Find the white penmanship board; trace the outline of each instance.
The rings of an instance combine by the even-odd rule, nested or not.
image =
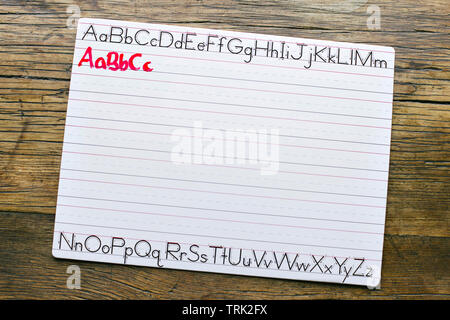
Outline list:
[[[366,285],[378,277],[381,269],[387,190],[393,93],[394,49],[387,47],[194,28],[96,19],[80,19],[77,30],[62,157],[52,254],[59,258],[269,277]],[[103,67],[109,52],[111,61],[123,53],[122,71]],[[89,46],[93,65],[89,61]]]

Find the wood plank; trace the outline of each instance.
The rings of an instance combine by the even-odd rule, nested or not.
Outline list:
[[[53,217],[49,215],[1,212],[0,241],[2,250],[0,256],[0,274],[7,276],[0,277],[0,297],[25,299],[34,298],[42,299],[67,298],[147,299],[154,298],[170,299],[175,298],[196,299],[286,299],[333,298],[353,299],[358,298],[412,298],[433,299],[449,297],[448,287],[449,243],[447,239],[442,237],[428,237],[387,235],[385,240],[382,275],[382,290],[369,290],[364,287],[262,278],[131,266],[115,265],[69,260],[56,259],[51,256]],[[71,290],[66,287],[67,276],[66,271],[68,265],[78,265],[81,270],[81,290]]]

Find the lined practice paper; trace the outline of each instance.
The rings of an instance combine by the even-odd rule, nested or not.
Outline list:
[[[387,191],[393,93],[394,48],[388,47],[174,26],[95,19],[80,19],[77,32],[64,137],[53,243],[53,256],[62,258],[124,264],[255,276],[365,285],[378,283],[381,271]]]

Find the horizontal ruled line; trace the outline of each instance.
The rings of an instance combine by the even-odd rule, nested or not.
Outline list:
[[[286,147],[300,148],[320,150],[342,152],[346,152],[366,154],[376,155],[389,156],[389,153],[384,153],[364,151],[343,149],[328,148],[322,147],[305,146],[301,145],[283,144],[279,144],[267,142],[261,142],[257,141],[256,144],[265,144],[276,145]],[[81,125],[67,124],[66,123],[66,127],[86,128],[87,129],[104,130],[126,132],[139,133],[156,135],[169,136],[173,136],[186,137],[195,138],[189,135],[182,135],[170,133],[165,133],[150,131],[135,130],[123,129],[112,128],[106,127],[97,127]],[[230,141],[245,142],[247,141],[227,139],[221,139],[224,141]]]
[[[348,194],[328,192],[316,191],[308,190],[290,189],[273,187],[269,187],[253,185],[234,184],[228,183],[209,181],[194,180],[184,179],[179,179],[164,177],[147,176],[143,175],[138,175],[119,173],[105,172],[101,171],[85,170],[71,168],[67,168],[61,167],[61,170],[74,171],[79,172],[92,173],[96,173],[110,175],[127,176],[132,177],[147,178],[165,180],[177,181],[190,182],[211,184],[218,185],[222,185],[242,187],[255,188],[275,190],[288,191],[292,191],[308,193],[312,193],[325,194],[346,196],[359,197],[363,197],[381,199],[386,199],[386,197],[372,196],[366,195],[352,194]]]
[[[189,209],[194,210],[213,211],[229,213],[235,213],[248,215],[265,216],[277,217],[308,220],[327,221],[346,223],[355,224],[363,224],[383,226],[385,223],[364,222],[360,221],[353,221],[332,219],[318,218],[312,217],[283,215],[262,213],[256,212],[241,211],[220,209],[214,208],[205,208],[197,207],[181,206],[165,204],[157,203],[145,202],[127,201],[114,199],[110,199],[89,197],[85,197],[77,196],[62,194],[58,194],[58,197],[70,198],[101,201],[122,203],[133,204],[146,205],[167,207],[174,208]]]
[[[94,100],[73,98],[69,97],[68,101],[79,101],[100,103],[121,105],[142,107],[149,108],[167,109],[185,111],[207,113],[222,114],[227,115],[247,117],[252,117],[273,119],[282,120],[287,120],[301,122],[306,122],[336,125],[350,126],[371,128],[378,129],[382,129],[391,130],[391,127],[386,127],[366,125],[345,123],[340,123],[324,121],[308,120],[299,119],[293,118],[280,117],[270,116],[266,116],[250,114],[234,113],[219,111],[203,110],[184,108],[169,107],[165,106],[148,105],[128,103],[117,102],[98,100]]]
[[[302,226],[294,225],[288,225],[268,223],[259,222],[253,221],[237,220],[223,219],[182,215],[168,214],[153,212],[149,212],[129,210],[123,210],[107,208],[92,207],[88,206],[83,206],[64,204],[58,203],[58,206],[62,206],[75,208],[96,210],[105,211],[118,212],[131,213],[162,216],[182,218],[212,221],[228,222],[258,225],[274,226],[279,227],[296,228],[313,230],[330,231],[336,232],[357,233],[376,235],[384,235],[384,233],[353,230],[347,230],[327,228],[311,227]]]
[[[85,155],[92,156],[99,156],[120,158],[129,159],[151,161],[173,163],[171,160],[156,159],[150,158],[135,157],[115,155],[106,154],[90,153],[79,152],[69,151],[63,150],[63,153],[68,153]],[[304,172],[290,171],[280,170],[277,172],[284,173],[289,173],[303,175],[317,176],[337,178],[348,179],[362,180],[373,181],[387,182],[389,180],[366,178],[361,177],[339,176],[324,174],[316,174]],[[208,166],[233,169],[251,170],[254,171],[260,171],[260,168],[253,168],[230,166],[225,165],[203,164],[191,164],[189,165]]]
[[[332,99],[347,100],[351,100],[365,102],[379,103],[388,104],[392,104],[392,101],[375,100],[345,97],[331,96],[311,94],[294,92],[282,91],[263,89],[251,88],[237,87],[227,86],[208,84],[194,83],[178,81],[173,81],[157,79],[139,78],[131,77],[127,77],[108,75],[92,74],[88,73],[74,72],[72,70],[72,75],[76,74],[77,75],[100,77],[112,78],[130,80],[145,81],[163,83],[176,84],[198,86],[206,87],[227,89],[238,90],[243,90],[260,92],[269,93],[277,93],[284,94],[305,96]]]
[[[116,122],[129,123],[144,124],[157,126],[161,126],[183,128],[187,128],[192,129],[192,126],[180,125],[160,123],[155,123],[151,122],[139,121],[123,120],[104,118],[90,117],[75,115],[70,114],[65,117],[68,118],[74,118],[81,119],[98,120]],[[390,146],[387,144],[374,143],[366,142],[345,140],[331,139],[312,137],[299,136],[291,135],[287,135],[279,134],[280,137],[295,138],[302,139],[319,140],[335,142],[351,143],[358,144],[376,145],[385,146]],[[227,130],[228,132],[232,132],[245,133],[245,131],[231,130],[224,128],[214,128],[202,127],[202,129],[209,130]]]
[[[81,145],[86,146],[90,146],[103,147],[121,149],[129,150],[144,151],[163,153],[171,153],[169,151],[154,149],[135,148],[131,147],[117,146],[97,144],[93,144],[77,142],[69,141],[64,141],[65,144]],[[307,166],[319,167],[332,168],[345,169],[362,171],[366,171],[381,172],[386,173],[389,171],[385,170],[370,169],[364,168],[350,167],[323,165],[307,163],[289,162],[283,161],[279,161],[279,163],[284,164],[300,165]],[[243,158],[235,157],[235,159],[240,160],[248,160],[248,158]],[[185,153],[191,155],[200,155],[193,153]],[[227,157],[222,157],[225,158]]]
[[[82,182],[97,183],[115,185],[133,186],[134,187],[149,188],[169,190],[183,191],[190,192],[207,193],[224,195],[242,197],[247,197],[267,199],[276,199],[294,201],[325,204],[338,205],[349,206],[378,208],[385,209],[385,206],[370,205],[362,204],[349,203],[345,203],[326,201],[313,200],[294,198],[281,197],[267,196],[262,196],[258,195],[237,193],[225,192],[221,192],[206,190],[183,188],[167,187],[151,185],[144,185],[140,184],[126,183],[107,181],[84,179],[72,178],[60,177],[60,180],[80,181]]]
[[[85,90],[73,89],[71,87],[70,91],[79,92],[113,95],[134,97],[155,99],[175,101],[191,102],[200,103],[229,106],[234,107],[245,107],[252,108],[265,109],[285,111],[290,111],[303,113],[322,114],[340,116],[352,117],[373,119],[382,120],[392,120],[392,118],[376,117],[348,114],[335,113],[314,111],[312,110],[303,110],[284,108],[280,108],[257,106],[253,105],[229,103],[208,101],[195,100],[175,98],[171,97],[146,96],[140,95],[119,93],[115,92],[106,92]]]

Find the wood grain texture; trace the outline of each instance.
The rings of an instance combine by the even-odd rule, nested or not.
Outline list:
[[[129,1],[11,1],[1,1],[0,17],[0,298],[109,298],[280,299],[331,298],[359,299],[364,298],[450,298],[450,247],[449,243],[450,165],[450,77],[449,6],[447,0],[432,0],[420,4],[416,1],[388,1],[377,3],[369,2],[352,12],[344,12],[346,7],[329,11],[327,4],[345,3],[350,1],[319,1],[312,4],[302,0],[258,1]],[[389,187],[381,290],[374,291],[352,286],[238,276],[61,260],[51,257],[51,246],[63,134],[75,34],[75,30],[67,27],[67,6],[79,4],[82,17],[104,18],[203,27],[319,39],[388,45],[396,48],[395,87]],[[79,265],[82,272],[82,290],[66,289],[66,268],[71,264]],[[366,9],[373,3],[381,8],[381,30],[368,30]]]

